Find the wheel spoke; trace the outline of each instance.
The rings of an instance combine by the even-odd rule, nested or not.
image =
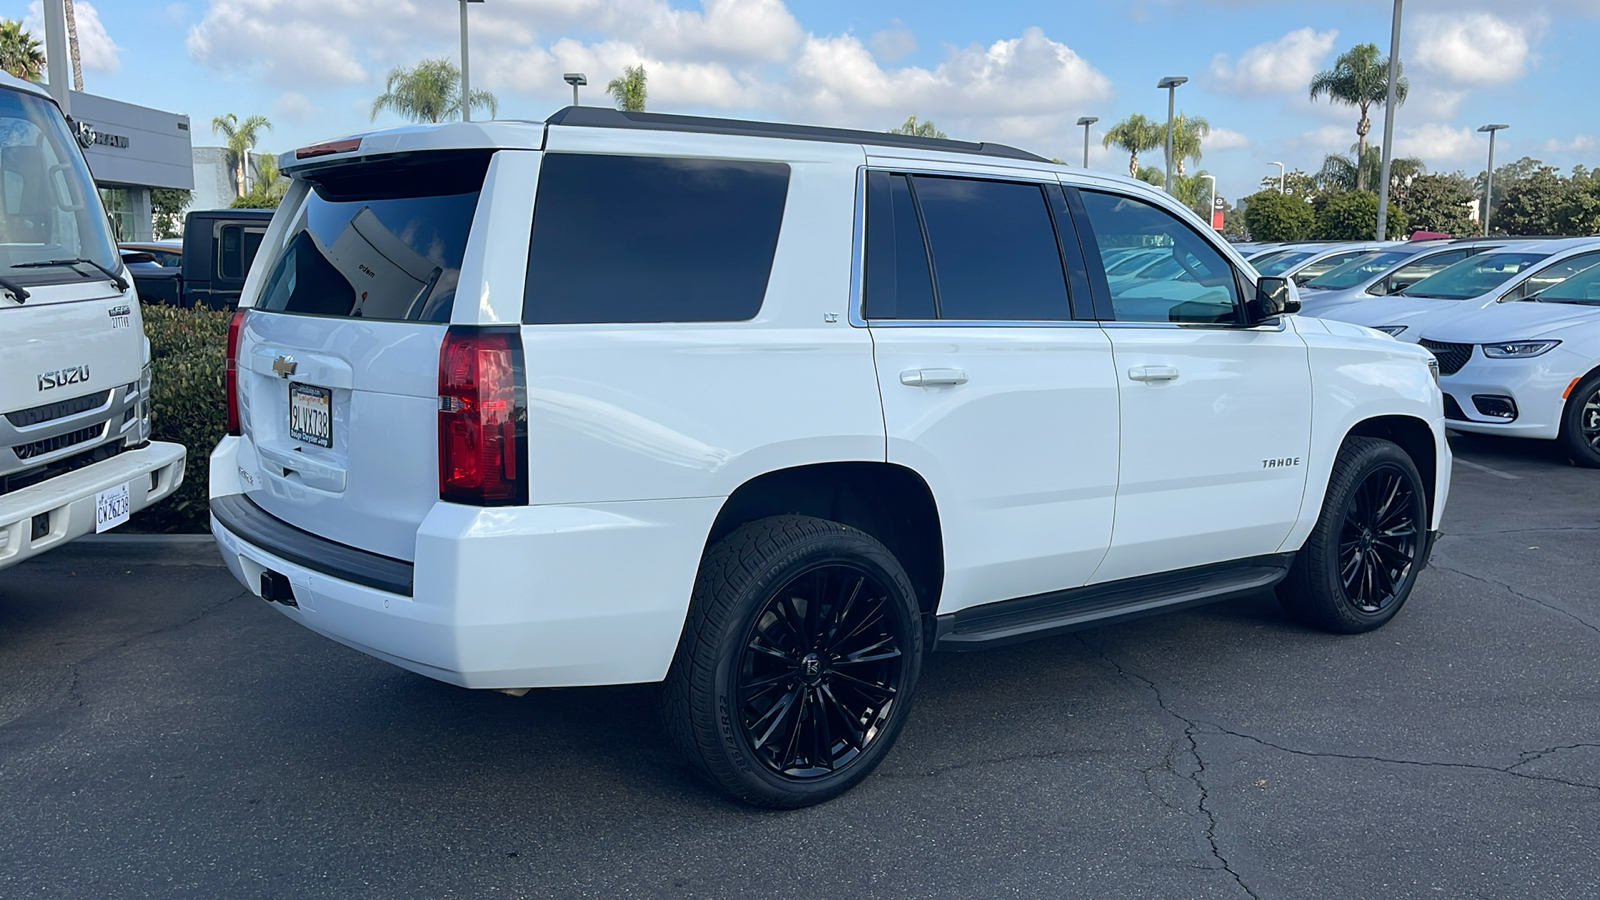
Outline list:
[[[834,769],[833,740],[829,723],[830,712],[822,695],[822,687],[812,689],[816,697],[813,702],[816,738],[814,743],[815,747],[812,764],[822,763],[830,770]]]
[[[795,761],[799,746],[801,734],[804,730],[805,721],[809,698],[809,692],[801,692],[799,701],[795,706],[794,725],[790,728],[788,739],[785,744],[785,749],[778,765],[779,770],[783,771],[791,768]],[[786,714],[783,719],[788,720]]]
[[[892,698],[895,694],[895,689],[891,686],[864,680],[835,669],[830,675],[830,679],[851,687],[859,693],[866,694],[870,692],[877,695],[875,702]]]
[[[748,649],[767,656],[781,660],[792,665],[798,665],[798,660],[793,656],[778,649],[765,646],[754,641],[748,645]]]
[[[854,749],[859,750],[863,749],[866,741],[864,733],[860,729],[860,716],[851,713],[844,703],[837,698],[829,685],[823,684],[820,692],[834,705],[846,727],[845,741]]]
[[[857,580],[845,602],[838,609],[832,620],[824,645],[825,649],[830,649],[834,646],[839,627],[847,620],[850,612],[865,582],[865,576],[860,576]]]
[[[770,717],[772,722],[754,743],[755,748],[759,749],[766,744],[778,727],[786,720],[788,710],[793,706],[799,692],[798,688],[790,690],[782,699],[774,703],[765,714],[750,726],[751,731],[759,730]]]

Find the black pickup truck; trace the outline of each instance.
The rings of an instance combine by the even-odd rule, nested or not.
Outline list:
[[[270,209],[220,209],[191,212],[186,216],[182,247],[182,260],[180,266],[158,266],[147,259],[136,265],[130,263],[138,254],[125,255],[140,301],[181,306],[202,306],[219,309],[236,306],[248,272],[274,211]]]

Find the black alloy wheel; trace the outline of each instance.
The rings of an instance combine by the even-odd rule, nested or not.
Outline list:
[[[1429,511],[1424,483],[1413,460],[1398,444],[1377,437],[1354,436],[1347,438],[1334,463],[1318,519],[1277,593],[1282,604],[1303,623],[1326,631],[1350,634],[1371,631],[1387,623],[1406,602],[1427,559]]]
[[[887,589],[873,572],[847,561],[822,564],[797,575],[775,591],[751,624],[738,667],[737,684],[744,738],[757,759],[771,772],[785,778],[804,780],[829,775],[859,756],[881,735],[883,723],[891,715],[903,680],[905,659]]]
[[[1600,469],[1600,373],[1595,373],[1583,379],[1572,392],[1563,416],[1560,432],[1561,442],[1568,458],[1577,465]]]
[[[890,750],[907,717],[920,671],[925,636],[923,616],[906,572],[883,544],[857,528],[813,517],[784,514],[740,525],[708,548],[702,560],[678,649],[667,675],[661,702],[668,736],[700,775],[738,800],[765,808],[798,808],[832,799],[866,778]]]
[[[1406,585],[1421,545],[1423,528],[1417,517],[1422,506],[1407,473],[1396,464],[1387,463],[1369,471],[1351,494],[1346,505],[1340,533],[1338,556],[1340,584],[1345,600],[1359,612],[1368,615],[1379,613],[1398,599],[1401,586]]]

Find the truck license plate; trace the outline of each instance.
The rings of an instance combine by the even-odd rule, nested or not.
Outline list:
[[[96,533],[101,533],[129,521],[131,513],[130,482],[121,484],[101,491],[96,495]]]
[[[293,439],[326,448],[332,448],[331,429],[331,393],[330,389],[296,383],[290,384],[289,432]]]

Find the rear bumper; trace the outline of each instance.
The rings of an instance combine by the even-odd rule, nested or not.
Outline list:
[[[110,458],[4,495],[0,497],[0,570],[95,530],[97,493],[128,482],[131,510],[137,512],[169,495],[182,483],[186,453],[184,446],[156,441],[139,449],[126,451]],[[40,515],[48,516],[47,532],[35,540],[32,536],[33,519]]]
[[[276,572],[288,579],[297,607],[274,604],[275,609],[320,634],[411,671],[467,688],[551,687],[651,682],[663,679],[676,650],[705,537],[722,502],[719,497],[678,500],[512,508],[480,508],[438,502],[417,530],[412,596],[356,582],[349,573],[332,574],[327,554],[305,555],[318,545],[290,536],[288,541],[271,539],[272,524],[347,553],[364,553],[294,528],[257,509],[259,516],[213,515],[212,528],[225,562],[246,588],[260,595],[263,572]],[[245,497],[223,494],[212,501],[236,513]]]

